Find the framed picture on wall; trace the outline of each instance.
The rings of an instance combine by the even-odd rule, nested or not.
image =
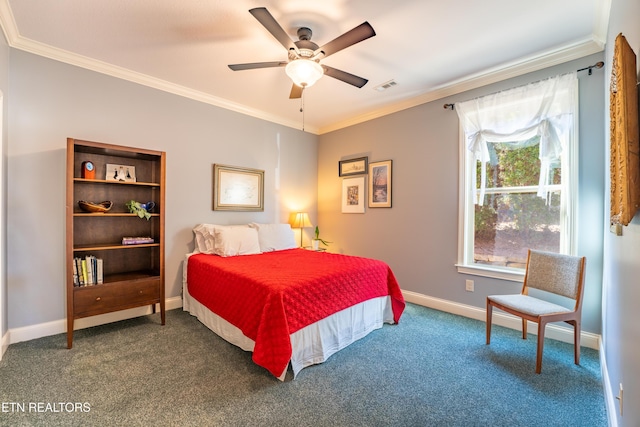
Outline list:
[[[213,179],[213,210],[242,211],[264,211],[264,171],[260,170],[226,165],[214,164]]]
[[[357,158],[339,161],[339,176],[347,176],[352,175],[367,174],[367,167],[368,157],[361,157]]]
[[[343,180],[342,187],[342,213],[364,213],[365,209],[365,177],[359,177],[357,178],[348,178]]]
[[[392,204],[391,200],[392,194],[392,160],[385,160],[387,161],[374,162],[369,164],[368,206],[371,208],[391,208]]]

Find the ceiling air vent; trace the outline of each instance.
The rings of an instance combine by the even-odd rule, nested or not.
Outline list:
[[[393,80],[390,80],[386,82],[375,87],[373,88],[377,91],[381,92],[394,86],[398,84]]]

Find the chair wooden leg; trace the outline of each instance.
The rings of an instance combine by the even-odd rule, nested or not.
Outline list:
[[[527,320],[523,318],[522,319],[522,337],[525,341],[527,338]]]
[[[536,367],[536,374],[541,374],[541,369],[543,353],[544,339],[545,329],[546,323],[541,320],[538,323],[538,340],[537,344]]]
[[[486,315],[486,345],[490,344],[491,331],[492,323],[492,306],[487,300]]]

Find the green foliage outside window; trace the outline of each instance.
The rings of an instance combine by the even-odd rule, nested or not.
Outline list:
[[[512,231],[517,234],[519,242],[542,249],[551,249],[559,238],[560,198],[559,193],[550,193],[548,200],[537,197],[535,193],[506,192],[498,194],[486,194],[483,206],[475,205],[475,239],[483,242],[492,241],[498,232]],[[538,186],[540,173],[539,146],[539,137],[520,143],[508,143],[490,144],[492,161],[487,166],[486,189],[507,187]],[[559,166],[551,169],[552,176],[550,180],[550,184],[561,184],[561,174]],[[480,163],[477,163],[477,183],[476,188],[480,188]]]

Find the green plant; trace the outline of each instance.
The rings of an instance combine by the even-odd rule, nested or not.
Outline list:
[[[130,213],[135,213],[138,217],[142,218],[146,218],[148,220],[150,219],[151,215],[146,209],[146,205],[141,203],[134,200],[131,200],[126,203],[127,208],[128,208]]]
[[[329,246],[328,245],[333,242],[326,241],[320,238],[319,235],[319,228],[317,225],[315,228],[315,236],[314,240],[316,240],[320,242],[325,246]]]

